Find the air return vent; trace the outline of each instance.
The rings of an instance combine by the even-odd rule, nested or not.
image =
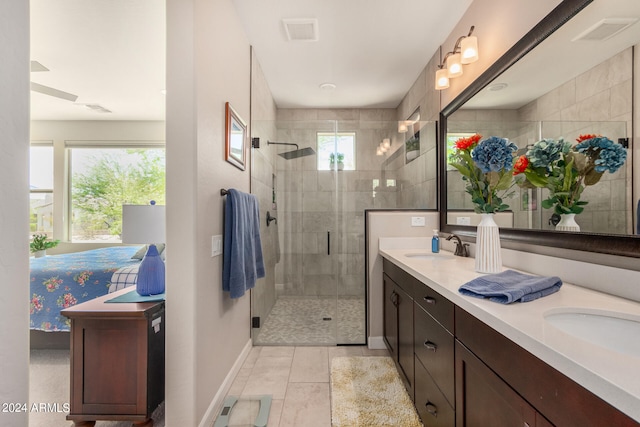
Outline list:
[[[284,19],[282,20],[288,41],[318,41],[319,37],[318,28],[318,23],[317,19]]]
[[[584,41],[604,41],[612,37],[638,21],[638,18],[605,18],[590,27],[572,40],[573,41],[583,40]]]

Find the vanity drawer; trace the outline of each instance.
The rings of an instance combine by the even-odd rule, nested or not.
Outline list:
[[[447,399],[453,406],[455,401],[454,387],[455,387],[454,373],[455,369],[454,362],[454,337],[419,306],[415,304],[414,317],[414,353],[428,371],[435,382]]]
[[[418,358],[416,356],[415,367],[415,406],[422,421],[425,427],[449,427],[454,426],[455,417],[455,413],[453,409],[436,385],[431,377]]]
[[[450,301],[432,289],[426,284],[419,282],[419,285],[414,288],[414,300],[435,319],[450,332],[454,333],[454,304]]]
[[[400,287],[410,296],[413,298],[415,288],[422,286],[422,283],[401,268],[397,266],[390,261],[383,258],[383,272],[389,276]]]

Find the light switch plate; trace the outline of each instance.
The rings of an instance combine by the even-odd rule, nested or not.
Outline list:
[[[456,222],[457,220],[457,225],[470,225],[470,217],[457,217]]]
[[[214,235],[216,236],[212,236],[212,244],[211,257],[214,257],[222,254],[222,235]]]
[[[411,220],[411,226],[414,227],[424,227],[425,225],[425,217],[412,217]]]

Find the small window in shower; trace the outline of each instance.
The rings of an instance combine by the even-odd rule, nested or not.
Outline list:
[[[356,170],[355,150],[356,144],[355,140],[356,136],[356,132],[317,132],[317,170]]]

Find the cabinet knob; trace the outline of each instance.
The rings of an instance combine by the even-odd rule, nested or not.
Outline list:
[[[430,296],[426,296],[423,298],[426,303],[435,305],[436,303],[436,302],[435,298],[429,297]]]
[[[435,343],[428,341],[427,340],[424,344],[424,345],[427,349],[431,351],[436,352],[437,348],[437,346]]]
[[[437,417],[437,407],[433,404],[431,402],[427,402],[426,405],[426,409],[428,413],[435,417]]]

